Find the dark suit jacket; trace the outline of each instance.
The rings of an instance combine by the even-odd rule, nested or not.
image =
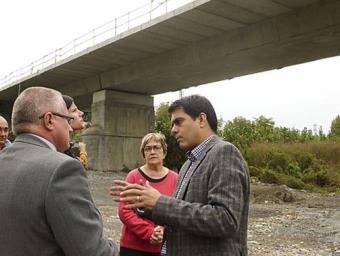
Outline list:
[[[174,256],[205,256],[214,255],[218,256],[225,255],[233,256],[240,255],[247,255],[247,232],[249,197],[249,177],[246,164],[239,151],[232,144],[225,142],[214,136],[195,163],[195,167],[189,181],[183,186],[184,191],[179,199],[161,196],[156,205],[153,211],[153,218],[157,223],[164,224],[169,226],[166,233],[167,245],[167,255]],[[186,161],[180,171],[174,195],[175,195],[183,179],[184,174],[189,165],[189,161]]]
[[[90,192],[85,171],[79,162],[66,155],[54,151],[42,140],[30,134],[18,135],[13,145],[0,153],[0,256],[57,256],[68,255],[72,256],[101,255],[118,255],[118,250],[114,243],[102,238],[103,229],[101,217],[93,202]]]

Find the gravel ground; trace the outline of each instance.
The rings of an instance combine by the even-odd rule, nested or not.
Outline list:
[[[249,221],[248,244],[250,256],[298,256],[302,255],[319,256],[340,256],[340,195],[334,194],[322,195],[318,193],[309,193],[302,191],[290,189],[284,186],[273,185],[258,183],[251,183],[251,200],[249,216]],[[126,175],[120,172],[115,173],[101,172],[88,172],[90,187],[96,204],[103,216],[104,228],[104,235],[113,239],[117,242],[119,242],[121,223],[117,215],[117,204],[113,202],[108,193],[108,189],[111,185],[113,179],[122,178]]]

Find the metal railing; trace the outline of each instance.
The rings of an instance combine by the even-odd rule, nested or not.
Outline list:
[[[0,78],[0,89],[10,85],[12,83],[26,77],[39,74],[40,71],[65,59],[83,51],[118,35],[153,19],[156,18],[184,5],[194,1],[195,0],[150,0],[150,2],[110,21],[105,23],[78,37],[69,42],[63,46],[49,53],[27,65],[20,68]]]

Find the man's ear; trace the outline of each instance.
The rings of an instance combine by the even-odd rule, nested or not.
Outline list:
[[[52,117],[52,114],[48,113],[46,113],[42,119],[43,125],[47,130],[53,130],[54,128],[54,121]]]
[[[198,117],[200,127],[202,128],[206,126],[207,124],[207,115],[203,112],[201,112]]]

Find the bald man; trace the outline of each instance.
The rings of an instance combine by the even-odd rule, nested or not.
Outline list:
[[[69,134],[72,130],[70,125],[75,117],[69,116],[65,103],[60,92],[42,87],[30,87],[22,92],[15,101],[12,113],[12,129],[16,137],[12,145],[0,153],[0,256],[118,256],[118,247],[114,242],[103,237],[103,227],[102,218],[92,199],[85,171],[79,161],[70,157],[63,153],[69,146]]]
[[[9,140],[8,139],[9,128],[8,127],[8,123],[6,119],[0,115],[0,150],[4,150],[3,149],[11,144]]]

